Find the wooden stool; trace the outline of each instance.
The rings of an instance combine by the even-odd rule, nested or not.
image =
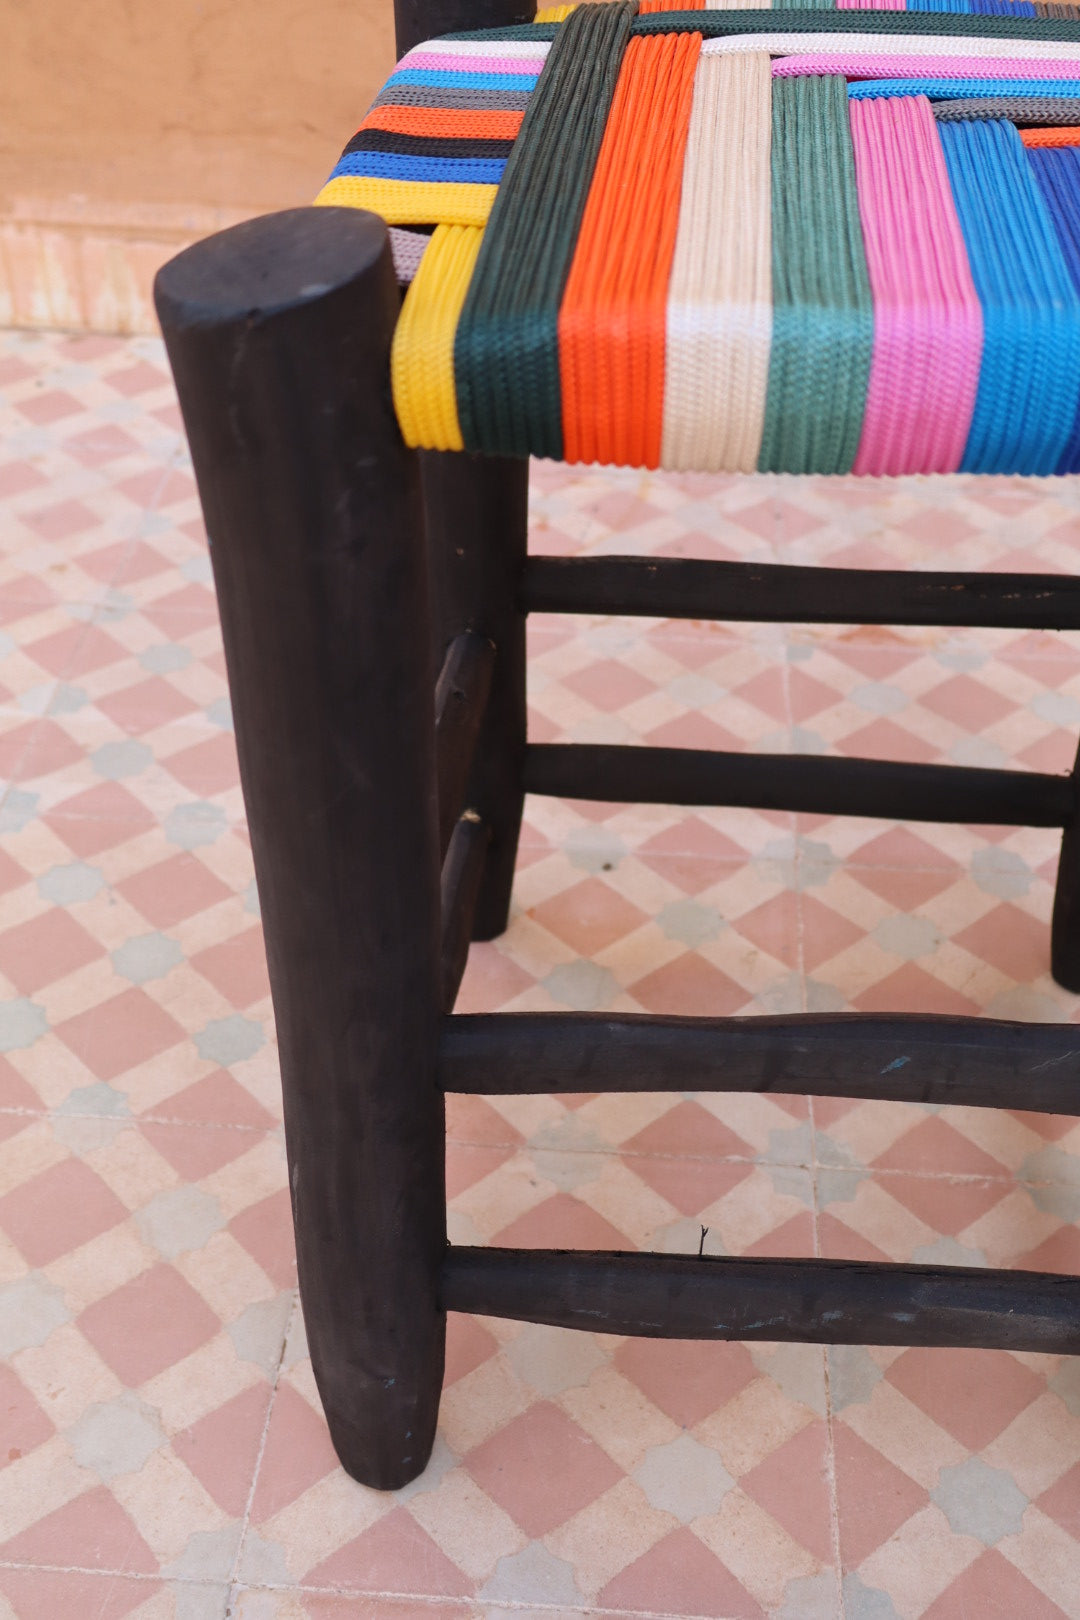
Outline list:
[[[1080,1113],[1080,1033],[1075,1027],[918,1015],[838,1015],[707,1019],[570,1013],[450,1017],[471,939],[490,939],[505,927],[524,793],[1064,828],[1052,934],[1053,974],[1067,989],[1080,990],[1080,836],[1076,771],[1070,776],[828,758],[715,754],[678,749],[527,744],[525,730],[525,614],[543,611],[753,620],[1080,629],[1080,588],[1061,576],[888,573],[629,558],[526,558],[527,463],[408,452],[400,437],[388,389],[389,347],[400,303],[383,222],[353,209],[291,211],[241,225],[180,254],[159,275],[156,294],[209,532],[278,1030],[301,1293],[313,1365],[337,1453],[350,1474],[375,1488],[399,1488],[423,1470],[432,1447],[442,1378],[445,1311],[456,1310],[634,1336],[1003,1348],[1080,1355],[1080,1279],[1056,1275],[917,1265],[447,1247],[443,1094],[696,1090],[777,1092]],[[401,2],[399,48],[454,26],[521,20],[514,5]]]

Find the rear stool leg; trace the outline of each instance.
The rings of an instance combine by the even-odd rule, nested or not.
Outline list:
[[[451,638],[469,627],[493,640],[497,654],[492,690],[467,798],[492,831],[474,919],[473,938],[493,939],[506,928],[523,803],[522,781],[525,745],[525,621],[515,602],[525,556],[528,462],[431,453],[420,455],[435,611],[436,668]],[[536,0],[394,0],[398,58],[419,43],[455,29],[474,29],[532,21]]]
[[[426,531],[435,613],[436,660],[439,665],[448,642],[466,628],[488,637],[497,647],[492,684],[466,800],[492,831],[474,920],[473,938],[488,941],[506,928],[524,798],[523,779],[526,738],[526,662],[525,617],[517,603],[527,546],[528,461],[430,452],[421,456]]]
[[[1051,944],[1051,969],[1054,978],[1065,990],[1080,994],[1080,802],[1071,820],[1066,824],[1063,835],[1055,891]],[[1071,773],[1074,797],[1080,801],[1080,751]]]
[[[383,223],[349,209],[307,209],[248,222],[185,251],[160,273],[155,294],[185,420],[212,549],[245,798],[262,907],[279,1043],[301,1294],[315,1374],[338,1456],[351,1475],[374,1488],[398,1488],[419,1473],[430,1455],[441,1385],[445,1320],[436,1295],[445,1243],[444,1124],[434,1075],[439,1005],[439,881],[435,799],[432,649],[417,461],[400,440],[389,397],[388,358],[398,299]]]
[[[457,30],[474,30],[528,23],[533,20],[537,8],[535,0],[394,0],[396,48],[398,59],[417,44]]]

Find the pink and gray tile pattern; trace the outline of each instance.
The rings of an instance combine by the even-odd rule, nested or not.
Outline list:
[[[1080,1615],[1080,1362],[1009,1354],[626,1342],[487,1320],[454,1319],[438,1448],[424,1478],[394,1497],[362,1489],[337,1468],[320,1415],[296,1303],[270,1004],[205,539],[161,348],[155,341],[9,334],[0,348],[0,1620],[509,1620],[509,1616],[708,1616],[739,1620],[1076,1620]],[[1080,1009],[1049,980],[1047,930],[1056,852],[1051,833],[531,801],[509,933],[472,953],[462,1008],[598,1008],[684,1012],[916,1008],[1072,1020]],[[448,1145],[452,1236],[459,1241],[648,1247],[736,1254],[826,1255],[1080,1270],[1080,1123],[1025,1114],[776,1098],[648,1096],[453,1100]],[[1048,635],[538,619],[530,629],[534,737],[776,749],[1067,769],[1080,727],[1080,646]],[[1080,564],[1080,497],[1073,481],[811,482],[616,475],[539,465],[534,476],[534,548],[882,565],[1073,570]]]

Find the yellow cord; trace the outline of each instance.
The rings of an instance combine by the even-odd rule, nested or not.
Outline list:
[[[392,180],[364,177],[337,177],[328,181],[315,199],[315,206],[349,206],[373,211],[392,225],[433,224],[477,227],[486,224],[497,190],[497,185],[459,182],[448,183]]]
[[[576,9],[575,4],[561,4],[543,8],[537,12],[533,21],[538,24],[545,23],[560,23]]]
[[[391,375],[394,403],[403,437],[409,447],[453,451],[464,449],[457,408],[454,369],[454,345],[456,329],[482,240],[483,229],[458,225],[438,225],[407,292],[394,334],[391,356]]]

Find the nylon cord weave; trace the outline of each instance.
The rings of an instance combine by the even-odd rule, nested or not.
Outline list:
[[[506,168],[458,326],[454,353],[464,445],[506,455],[538,454],[561,458],[563,451],[557,333],[559,307],[630,28],[632,8],[622,0],[577,10],[561,26]]]
[[[659,466],[663,412],[666,299],[679,212],[679,190],[701,37],[683,34],[631,41],[627,49],[566,287],[558,324],[565,456],[570,460],[626,463],[652,467]]]
[[[939,124],[938,128],[984,318],[984,356],[969,437],[960,470],[1052,474],[1064,452],[1080,400],[1080,303],[1027,157],[1014,128],[1000,119]]]
[[[761,449],[772,324],[771,279],[771,92],[769,56],[760,53],[732,56],[702,55],[697,69],[682,187],[681,211],[668,300],[662,460],[665,468],[754,472]]]
[[[774,313],[767,400],[759,470],[825,474],[851,472],[859,440],[872,352],[873,311],[857,202],[845,80],[835,77],[774,80],[771,172],[773,215],[772,272]]]

